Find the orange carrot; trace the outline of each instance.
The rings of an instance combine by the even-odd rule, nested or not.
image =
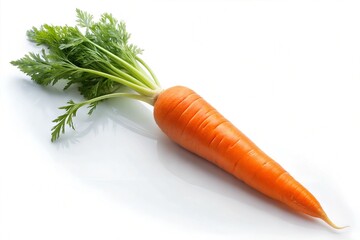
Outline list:
[[[29,53],[22,58],[11,63],[28,75],[37,83],[41,85],[52,85],[61,80],[66,80],[65,90],[73,84],[77,86],[80,92],[87,100],[79,103],[70,100],[66,106],[60,108],[67,111],[53,120],[56,124],[52,129],[52,141],[58,139],[60,134],[64,133],[66,124],[74,129],[73,119],[78,109],[89,104],[91,114],[99,103],[109,98],[126,97],[142,101],[154,105],[154,117],[161,130],[174,141],[186,149],[210,161],[264,194],[285,204],[296,211],[321,219],[334,228],[340,228],[330,221],[319,203],[314,196],[292,177],[277,163],[268,156],[217,111],[195,92],[185,87],[177,86],[163,91],[155,75],[148,65],[138,56],[143,50],[128,42],[130,35],[126,30],[125,23],[117,21],[111,14],[104,13],[99,21],[94,21],[92,14],[77,9],[77,27],[65,26],[42,25],[39,29],[34,27],[27,32],[28,38],[38,45],[45,46],[46,50],[42,50],[41,54]]]
[[[255,144],[201,97],[193,91],[188,88],[180,86],[176,86],[168,89],[159,94],[154,105],[154,115],[156,122],[163,132],[171,139],[186,149],[203,158],[208,160],[264,194],[285,204],[294,210],[323,220],[331,226],[338,229],[340,228],[330,221],[320,204],[312,194],[297,181],[277,163],[256,146]]]

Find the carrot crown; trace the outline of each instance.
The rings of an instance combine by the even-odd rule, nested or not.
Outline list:
[[[134,45],[129,43],[130,35],[127,31],[125,22],[116,20],[111,14],[103,13],[98,21],[94,21],[93,16],[86,12],[76,9],[77,17],[77,26],[56,26],[45,24],[38,28],[34,27],[27,32],[28,39],[33,42],[44,47],[39,53],[29,53],[22,58],[11,62],[38,84],[43,85],[53,85],[60,81],[66,81],[64,91],[73,85],[77,86],[80,93],[86,100],[77,104],[71,100],[67,102],[67,106],[59,107],[67,112],[53,120],[56,124],[52,129],[52,136],[50,140],[54,141],[59,138],[60,134],[65,132],[66,124],[74,129],[73,118],[79,108],[85,105],[89,105],[89,115],[93,112],[99,102],[110,98],[125,97],[136,99],[153,105],[155,98],[161,90],[159,82],[151,69],[139,56],[143,50]]]

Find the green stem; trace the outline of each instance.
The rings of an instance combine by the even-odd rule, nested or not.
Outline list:
[[[146,76],[133,66],[124,60],[114,54],[106,49],[95,43],[89,40],[87,41],[92,44],[107,54],[115,61],[125,68],[136,77],[141,81],[148,86],[153,90],[159,89],[157,85],[152,82],[154,81],[149,80]]]
[[[104,77],[124,85],[145,96],[152,97],[156,96],[158,94],[159,90],[152,89],[146,88],[148,87],[143,87],[128,81],[128,80],[110,74],[95,70],[86,68],[79,68],[79,71],[87,72],[92,74]]]
[[[142,101],[151,105],[155,104],[154,103],[154,99],[151,97],[149,97],[137,94],[127,93],[110,93],[112,94],[108,94],[93,98],[82,102],[77,104],[77,105],[81,106],[89,104],[107,99],[113,98],[124,97]]]
[[[145,84],[137,79],[126,73],[113,66],[112,64],[108,64],[108,69],[115,73],[115,75],[119,75],[121,77],[134,83],[135,84],[140,85],[144,87],[148,87]]]
[[[152,70],[146,63],[146,62],[142,60],[142,59],[137,56],[136,55],[136,60],[142,64],[140,65],[143,65],[145,67],[152,77],[157,86],[160,87],[160,83],[157,78],[153,71]]]

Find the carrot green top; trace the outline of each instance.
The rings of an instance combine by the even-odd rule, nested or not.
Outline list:
[[[99,102],[113,97],[127,97],[137,99],[152,104],[161,90],[159,82],[151,69],[138,55],[142,53],[141,49],[129,42],[130,35],[126,30],[125,22],[116,20],[111,14],[103,13],[98,21],[94,21],[93,16],[86,12],[77,9],[77,26],[56,26],[45,24],[38,28],[34,27],[26,33],[29,40],[44,47],[40,53],[29,53],[22,58],[11,63],[28,75],[37,83],[43,85],[55,84],[60,80],[66,80],[65,90],[73,85],[77,86],[80,93],[87,99],[83,102],[77,103],[70,100],[66,106],[60,107],[67,112],[54,120],[56,124],[52,129],[52,141],[58,139],[60,134],[65,132],[65,125],[75,128],[72,120],[79,108],[85,105],[89,105],[89,115],[93,112]]]

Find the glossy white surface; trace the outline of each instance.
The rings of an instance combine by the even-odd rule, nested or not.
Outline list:
[[[359,176],[358,170],[360,138],[360,4],[355,1],[119,1],[1,1],[0,64],[0,240],[35,239],[77,239],[227,239],[360,239]],[[25,30],[44,23],[61,24],[74,24],[76,6],[97,15],[106,11],[126,21],[134,43],[145,49],[143,57],[157,74],[164,87],[180,84],[193,88],[216,107],[264,150],[279,162],[317,197],[334,223],[352,226],[342,231],[334,231],[320,221],[301,216],[264,197],[214,166],[171,143],[158,129],[152,117],[152,108],[129,100],[113,100],[103,104],[89,118],[83,109],[75,120],[77,132],[70,131],[56,143],[50,143],[51,120],[62,113],[57,107],[64,105],[68,99],[80,100],[75,91],[65,92],[49,87],[41,87],[33,83],[8,62],[36,49],[26,41]]]

